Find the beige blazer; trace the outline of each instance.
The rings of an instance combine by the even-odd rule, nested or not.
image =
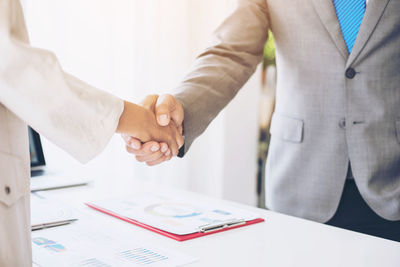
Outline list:
[[[186,151],[195,139],[230,101],[253,73],[261,59],[268,29],[272,30],[276,41],[277,79],[276,105],[270,129],[272,135],[266,170],[266,206],[272,210],[325,223],[333,216],[339,203],[345,180],[349,161],[358,187],[364,199],[377,214],[389,220],[400,220],[400,19],[400,0],[369,0],[365,15],[355,44],[349,56],[336,15],[332,0],[241,0],[237,9],[220,26],[210,47],[200,55],[191,71],[177,90],[176,97],[184,107],[185,114],[184,129]],[[243,179],[255,179],[255,177],[243,177]]]
[[[123,101],[104,92],[100,91],[65,73],[51,52],[31,47],[29,43],[21,7],[18,0],[0,0],[0,263],[1,267],[31,266],[30,216],[29,191],[29,177],[30,177],[27,124],[65,150],[81,162],[85,162],[97,155],[105,146],[115,131],[118,121],[123,109]]]

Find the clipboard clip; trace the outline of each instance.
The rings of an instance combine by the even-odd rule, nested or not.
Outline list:
[[[223,229],[245,224],[247,222],[243,219],[234,219],[228,221],[216,223],[217,224],[209,224],[204,226],[200,226],[200,232],[202,233],[206,233],[216,231]]]

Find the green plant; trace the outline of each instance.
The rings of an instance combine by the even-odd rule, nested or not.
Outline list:
[[[268,39],[265,45],[264,50],[263,69],[265,69],[270,65],[274,65],[276,64],[275,59],[275,46],[274,37],[271,31],[269,31],[268,35]]]

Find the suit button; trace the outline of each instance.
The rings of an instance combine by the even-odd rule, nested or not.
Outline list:
[[[356,76],[356,72],[353,68],[349,68],[347,69],[345,74],[348,79],[352,79]]]
[[[11,192],[11,188],[9,186],[5,186],[5,192],[8,196]]]
[[[339,123],[339,127],[343,129],[347,128],[346,127],[346,120],[345,119],[341,119]]]

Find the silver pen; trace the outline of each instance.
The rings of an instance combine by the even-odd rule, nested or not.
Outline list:
[[[231,220],[214,224],[207,225],[203,226],[200,227],[200,231],[203,233],[204,233],[221,230],[221,229],[230,228],[236,226],[245,224],[247,222],[243,219],[233,219]]]
[[[69,220],[58,221],[54,222],[41,224],[36,225],[32,225],[31,228],[32,231],[40,230],[48,228],[56,227],[71,224],[71,223],[76,221],[79,219],[71,219]]]

